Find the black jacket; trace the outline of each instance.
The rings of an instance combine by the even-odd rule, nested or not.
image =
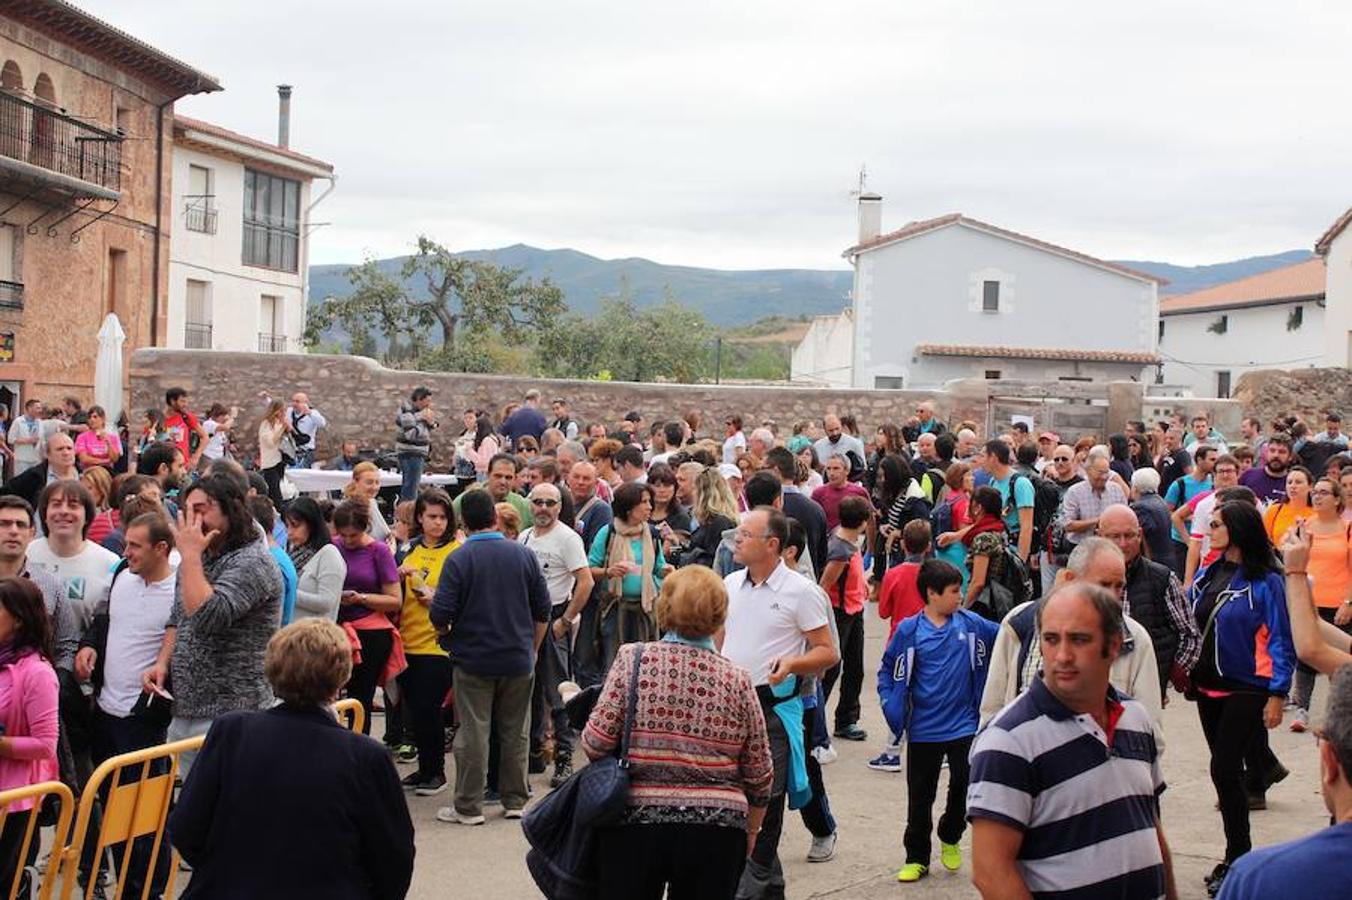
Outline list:
[[[1127,569],[1126,591],[1131,616],[1144,626],[1150,635],[1159,673],[1163,697],[1179,646],[1179,635],[1169,616],[1166,597],[1174,573],[1166,566],[1139,555]]]
[[[396,770],[387,752],[377,741],[345,729],[325,709],[284,705],[262,712],[232,712],[216,718],[168,821],[169,838],[195,870],[183,898],[277,898],[322,897],[328,900],[394,900],[405,896],[411,880],[414,857],[413,828]]]
[[[826,563],[828,532],[825,514],[821,506],[804,493],[788,491],[783,494],[783,511],[785,515],[799,522],[806,531],[807,545],[815,574],[819,580]]]
[[[40,494],[47,484],[49,464],[45,461],[28,469],[6,482],[0,492],[21,497],[27,501],[35,508]]]

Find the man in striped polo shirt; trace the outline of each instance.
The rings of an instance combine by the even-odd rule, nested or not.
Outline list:
[[[1168,847],[1159,822],[1158,796],[1164,789],[1152,718],[1141,703],[1119,695],[1109,684],[1109,671],[1122,643],[1122,612],[1119,600],[1101,587],[1072,581],[1038,602],[1037,631],[1043,658],[1044,673],[996,716],[974,742],[966,813],[973,826],[973,882],[984,898],[1156,898],[1176,896]]]

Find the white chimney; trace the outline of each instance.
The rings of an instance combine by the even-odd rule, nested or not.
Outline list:
[[[870,192],[860,193],[858,200],[858,243],[863,243],[878,237],[881,233],[881,207],[882,197],[878,194]]]
[[[290,108],[290,101],[292,90],[292,85],[277,85],[279,101],[278,146],[282,148],[289,148]]]

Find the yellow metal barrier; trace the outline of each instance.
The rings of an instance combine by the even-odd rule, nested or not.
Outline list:
[[[61,852],[62,869],[61,900],[69,900],[77,881],[77,875],[87,838],[94,841],[93,859],[101,861],[108,846],[121,843],[123,847],[114,898],[122,898],[136,838],[153,837],[150,857],[146,867],[142,898],[149,896],[158,859],[165,842],[165,823],[171,807],[181,754],[199,750],[205,738],[199,736],[124,754],[108,759],[97,767],[85,786],[69,843]],[[163,896],[173,897],[179,854],[170,846],[170,864]],[[96,834],[90,835],[90,820],[107,783],[100,826]],[[92,897],[97,878],[90,878],[84,893],[86,900]],[[139,775],[124,782],[122,772],[139,767]],[[167,770],[153,765],[162,761],[167,764]]]
[[[0,792],[0,830],[6,825],[11,815],[23,815],[27,817],[22,843],[16,858],[16,869],[8,885],[4,887],[4,899],[11,900],[18,898],[30,850],[36,855],[35,841],[40,845],[41,839],[37,823],[44,801],[55,796],[59,805],[54,835],[54,848],[64,846],[75,809],[73,794],[67,786],[57,781],[51,781]],[[44,900],[50,897],[55,886],[60,864],[60,854],[53,852],[39,882],[38,896]],[[32,808],[11,813],[12,804],[29,799],[34,801]]]
[[[339,721],[354,732],[361,733],[365,722],[365,711],[359,700],[352,698],[347,698],[335,702],[332,706],[333,710]]]

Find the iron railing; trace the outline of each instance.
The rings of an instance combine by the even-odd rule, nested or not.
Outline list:
[[[190,322],[185,324],[185,332],[184,345],[185,349],[212,349],[212,325],[208,323],[194,323]]]
[[[0,280],[0,308],[15,309],[24,309],[24,287],[22,283]]]
[[[217,211],[213,206],[214,195],[192,195],[185,197],[185,223],[187,230],[214,235],[217,231]]]
[[[259,352],[281,353],[286,351],[287,347],[287,339],[284,334],[264,333],[259,333]]]
[[[0,155],[116,191],[120,191],[122,136],[99,128],[10,94],[0,92]]]

